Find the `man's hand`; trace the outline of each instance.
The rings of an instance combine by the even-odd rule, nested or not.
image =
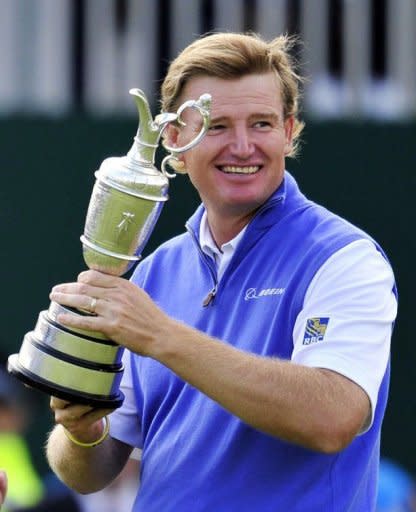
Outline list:
[[[99,409],[86,405],[75,404],[55,397],[51,397],[50,402],[50,406],[54,414],[56,424],[60,424],[78,440],[85,443],[93,442],[100,438],[103,432],[103,425],[102,418],[114,410],[112,409]]]
[[[7,491],[8,482],[7,481],[7,476],[5,472],[1,470],[0,471],[0,509],[1,507],[1,506],[4,502],[6,497]]]
[[[51,300],[67,306],[82,310],[90,311],[95,316],[87,316],[68,314],[60,314],[57,321],[70,328],[77,328],[101,332],[112,340],[136,353],[147,356],[153,356],[157,348],[158,340],[168,338],[173,320],[168,317],[152,300],[148,294],[134,284],[122,278],[101,273],[93,270],[81,272],[77,282],[57,285],[53,289],[50,295]]]
[[[98,444],[94,444],[103,437],[104,429],[102,418],[113,409],[97,409],[87,405],[76,404],[51,396],[50,406],[54,413],[55,420],[58,425],[50,433],[46,448],[47,459],[51,468],[65,484],[82,494],[99,491],[111,483],[120,473],[127,461],[132,451],[132,447],[108,436],[104,437]],[[82,443],[94,445],[86,447]]]

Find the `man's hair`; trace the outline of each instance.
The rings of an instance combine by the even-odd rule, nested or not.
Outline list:
[[[224,79],[236,79],[250,74],[275,73],[281,90],[285,121],[289,116],[294,116],[294,123],[292,149],[289,156],[295,156],[299,136],[304,126],[303,122],[298,119],[301,77],[296,73],[294,61],[290,53],[296,41],[293,37],[282,35],[268,42],[264,40],[255,34],[229,33],[214,33],[198,39],[183,50],[171,63],[161,88],[161,105],[163,111],[175,111],[179,106],[180,97],[187,83],[193,78],[200,76],[206,76]]]

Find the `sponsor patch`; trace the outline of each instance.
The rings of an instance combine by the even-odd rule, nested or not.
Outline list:
[[[285,288],[280,287],[278,288],[268,288],[262,289],[259,291],[257,291],[257,288],[250,288],[246,290],[245,295],[245,300],[247,301],[253,299],[258,299],[264,297],[270,296],[283,295],[285,291]]]
[[[319,317],[315,318],[311,318],[307,319],[305,331],[303,341],[303,345],[308,345],[322,341],[323,341],[324,337],[329,321],[329,317]]]

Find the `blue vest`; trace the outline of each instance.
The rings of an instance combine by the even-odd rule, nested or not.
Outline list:
[[[141,424],[143,447],[141,486],[134,511],[162,512],[299,512],[371,512],[375,507],[381,424],[388,394],[389,367],[386,372],[380,390],[373,424],[368,432],[358,437],[342,452],[332,455],[318,453],[264,434],[247,425],[154,360],[132,355],[133,378]],[[305,198],[300,192],[294,179],[286,172],[283,183],[251,221],[221,281],[217,284],[215,264],[199,247],[198,236],[203,207],[199,208],[187,224],[188,232],[167,242],[138,266],[132,279],[145,290],[171,316],[239,349],[264,356],[290,359],[293,349],[292,333],[296,318],[302,308],[305,293],[315,273],[332,254],[351,242],[369,236],[344,220]],[[203,305],[212,289],[215,295],[207,306]]]

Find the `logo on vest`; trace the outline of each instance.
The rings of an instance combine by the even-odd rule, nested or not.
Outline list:
[[[305,331],[303,341],[303,345],[308,345],[322,341],[323,341],[329,321],[329,317],[318,317],[316,318],[311,318],[307,319]]]
[[[245,295],[245,300],[247,301],[253,299],[258,299],[269,296],[281,295],[285,292],[285,288],[267,288],[263,289],[258,292],[257,293],[257,288],[250,288],[246,290]]]

